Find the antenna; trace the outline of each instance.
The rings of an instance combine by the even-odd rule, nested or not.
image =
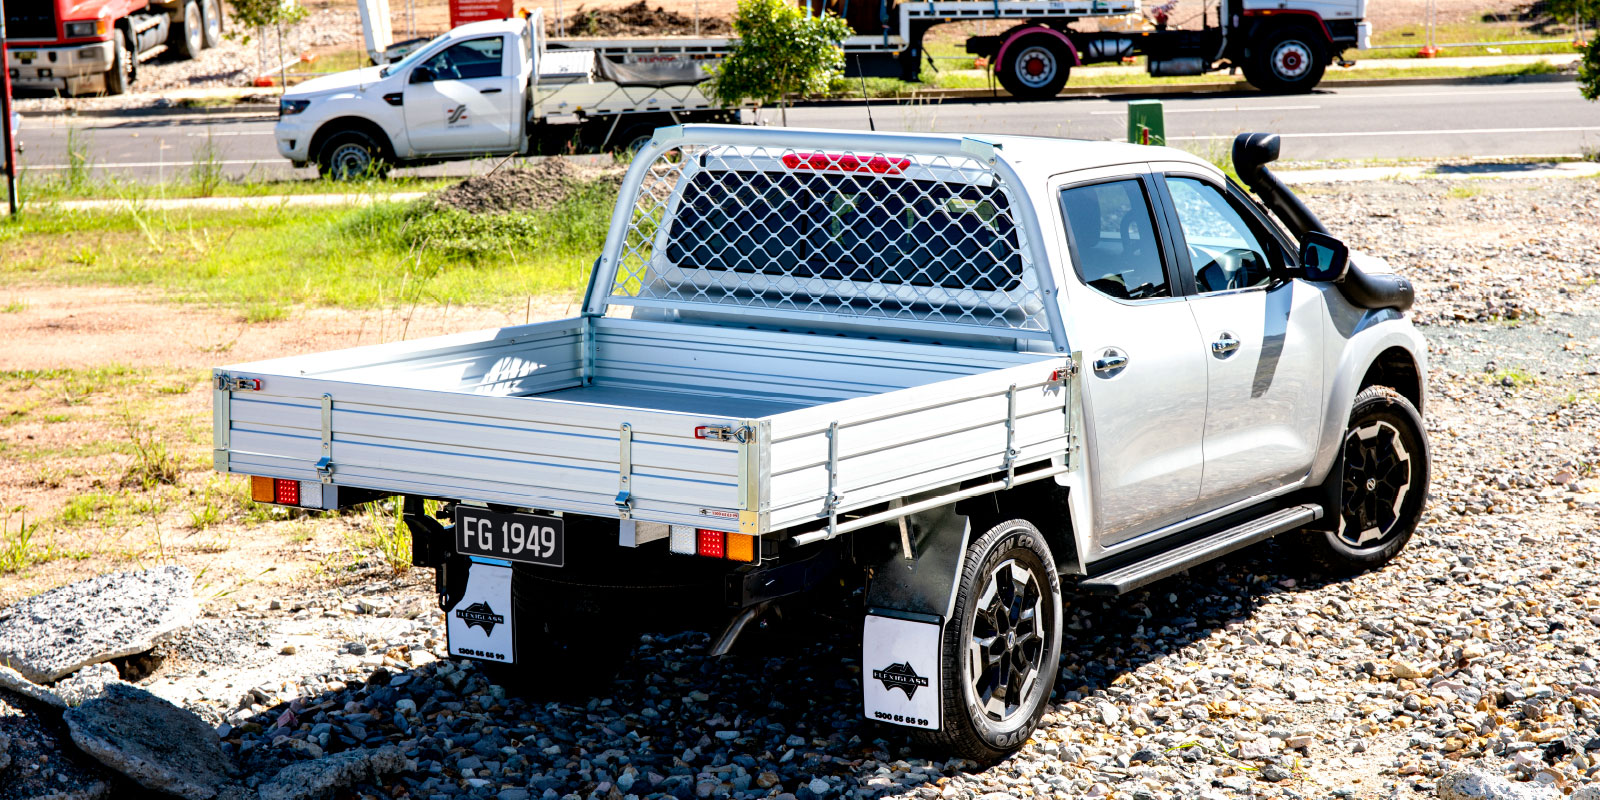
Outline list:
[[[861,88],[861,92],[865,107],[869,124],[869,130],[875,132],[875,124],[873,120],[870,103],[866,87],[864,74],[860,68],[860,55],[856,54],[858,77]]]

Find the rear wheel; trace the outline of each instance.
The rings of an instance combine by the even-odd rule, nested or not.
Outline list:
[[[1061,639],[1061,596],[1054,558],[1042,534],[1027,520],[1002,521],[969,545],[960,579],[953,617],[945,623],[941,658],[941,729],[917,735],[931,745],[981,763],[992,763],[1019,749],[1038,724],[1051,694],[1058,673]]]
[[[1069,54],[1060,39],[1051,34],[1041,32],[1024,35],[1011,42],[1005,52],[1004,61],[996,65],[996,76],[1004,89],[1016,98],[1028,100],[1053,98],[1058,94],[1067,81],[1071,63]]]
[[[203,46],[209,48],[218,46],[222,40],[223,13],[220,0],[204,0],[201,7],[204,28],[203,35]]]
[[[318,171],[324,179],[346,181],[374,177],[384,177],[388,170],[382,147],[369,135],[359,130],[351,130],[336,134],[329,138],[317,155]]]
[[[1393,558],[1411,538],[1420,518],[1426,498],[1430,471],[1430,459],[1422,418],[1410,401],[1391,388],[1372,385],[1356,397],[1339,456],[1342,461],[1339,518],[1331,531],[1311,533],[1312,552],[1318,564],[1333,571],[1348,572],[1380,566]]]
[[[198,0],[185,0],[182,9],[181,23],[169,33],[169,42],[180,56],[187,59],[197,58],[204,45],[204,20]]]
[[[1301,93],[1311,91],[1321,80],[1327,65],[1326,42],[1320,34],[1302,26],[1290,26],[1270,32],[1259,46],[1252,44],[1252,53],[1245,68],[1245,76],[1250,83],[1265,92],[1278,93]]]

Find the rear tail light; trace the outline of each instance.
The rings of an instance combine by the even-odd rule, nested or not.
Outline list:
[[[324,509],[324,485],[317,481],[304,481],[256,476],[250,476],[251,498],[254,502],[317,509]]]
[[[759,547],[755,536],[697,528],[690,526],[675,525],[670,528],[669,551],[676,554],[692,555],[752,563],[759,560]]]

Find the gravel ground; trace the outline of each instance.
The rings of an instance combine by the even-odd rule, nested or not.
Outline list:
[[[859,720],[859,630],[846,623],[782,631],[783,645],[711,660],[704,633],[644,636],[617,681],[587,702],[535,702],[509,694],[472,665],[443,661],[445,636],[427,573],[226,611],[200,626],[207,643],[168,663],[147,685],[219,722],[224,749],[256,777],[322,754],[393,744],[408,758],[405,772],[356,792],[391,797],[604,798],[657,795],[750,798],[1082,796],[1091,798],[1430,797],[1438,780],[1456,763],[1480,762],[1488,771],[1564,789],[1589,780],[1600,767],[1600,479],[1600,292],[1596,234],[1600,181],[1379,182],[1308,190],[1306,199],[1352,244],[1389,259],[1419,285],[1418,317],[1434,354],[1427,412],[1434,458],[1433,500],[1410,547],[1382,570],[1342,579],[1311,574],[1288,536],[1113,601],[1070,597],[1062,676],[1042,728],[1018,755],[994,767],[919,757],[904,732]],[[230,646],[248,652],[237,659],[196,655]]]

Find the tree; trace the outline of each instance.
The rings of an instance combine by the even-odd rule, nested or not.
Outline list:
[[[790,0],[740,0],[732,22],[735,41],[728,56],[714,70],[714,78],[709,88],[712,97],[724,105],[735,106],[747,99],[755,101],[758,114],[761,104],[778,104],[786,126],[786,98],[821,93],[843,72],[844,58],[841,44],[851,31],[844,19],[829,13],[813,16]]]
[[[1600,33],[1592,34],[1579,67],[1578,76],[1580,91],[1583,97],[1591,101],[1600,100]]]
[[[233,20],[237,24],[236,31],[254,29],[257,38],[263,40],[258,46],[258,57],[265,42],[262,30],[271,27],[277,31],[279,62],[283,64],[283,26],[296,24],[308,15],[307,9],[296,0],[230,0]],[[242,44],[249,44],[250,34],[229,32],[229,37],[238,37]],[[280,81],[286,92],[286,68],[280,68]]]

